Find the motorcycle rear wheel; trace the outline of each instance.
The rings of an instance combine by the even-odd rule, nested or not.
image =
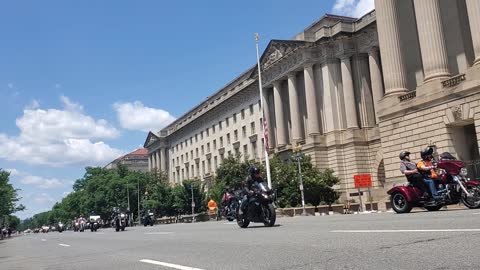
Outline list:
[[[239,227],[243,228],[247,228],[250,222],[245,216],[244,214],[240,214],[239,212],[240,208],[237,208],[236,213],[237,223]]]
[[[406,197],[403,193],[399,192],[396,192],[391,195],[391,204],[392,208],[395,212],[400,214],[403,213],[409,213],[412,209],[412,205],[408,202]]]

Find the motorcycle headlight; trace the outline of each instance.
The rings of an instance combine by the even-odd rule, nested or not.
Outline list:
[[[467,168],[461,168],[460,173],[461,176],[467,176],[468,172]]]
[[[268,199],[270,197],[266,194],[262,194],[262,196],[266,199]]]
[[[125,214],[121,214],[120,217],[124,218],[125,216]]]

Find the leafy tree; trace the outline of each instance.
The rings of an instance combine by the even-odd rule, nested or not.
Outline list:
[[[0,225],[3,219],[18,211],[22,211],[26,208],[22,205],[17,203],[20,199],[17,192],[20,190],[14,188],[9,182],[10,173],[1,169],[0,170]]]

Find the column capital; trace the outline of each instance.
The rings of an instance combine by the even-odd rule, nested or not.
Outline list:
[[[277,80],[272,83],[274,88],[280,88],[281,86],[282,80]]]
[[[305,63],[303,66],[304,69],[313,68],[313,66],[316,64],[312,62],[307,62],[309,63]]]
[[[377,56],[380,50],[379,47],[375,46],[373,46],[369,48],[368,51],[367,50],[369,56],[371,55],[375,56],[376,54]]]
[[[344,54],[337,57],[339,59],[342,61],[346,60],[348,59],[349,61],[351,56],[352,58],[353,54],[348,53],[350,54]]]
[[[296,79],[297,71],[292,71],[290,72],[289,72],[287,76],[289,80],[290,79]]]

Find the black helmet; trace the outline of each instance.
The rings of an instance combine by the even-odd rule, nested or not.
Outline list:
[[[425,160],[427,157],[432,155],[433,153],[433,148],[429,147],[426,148],[420,152],[420,153],[422,160]]]
[[[410,152],[406,151],[402,151],[399,155],[400,160],[403,160],[405,157],[410,155]]]
[[[260,173],[260,171],[256,166],[252,165],[249,169],[249,173],[251,177],[254,177],[255,175]]]

